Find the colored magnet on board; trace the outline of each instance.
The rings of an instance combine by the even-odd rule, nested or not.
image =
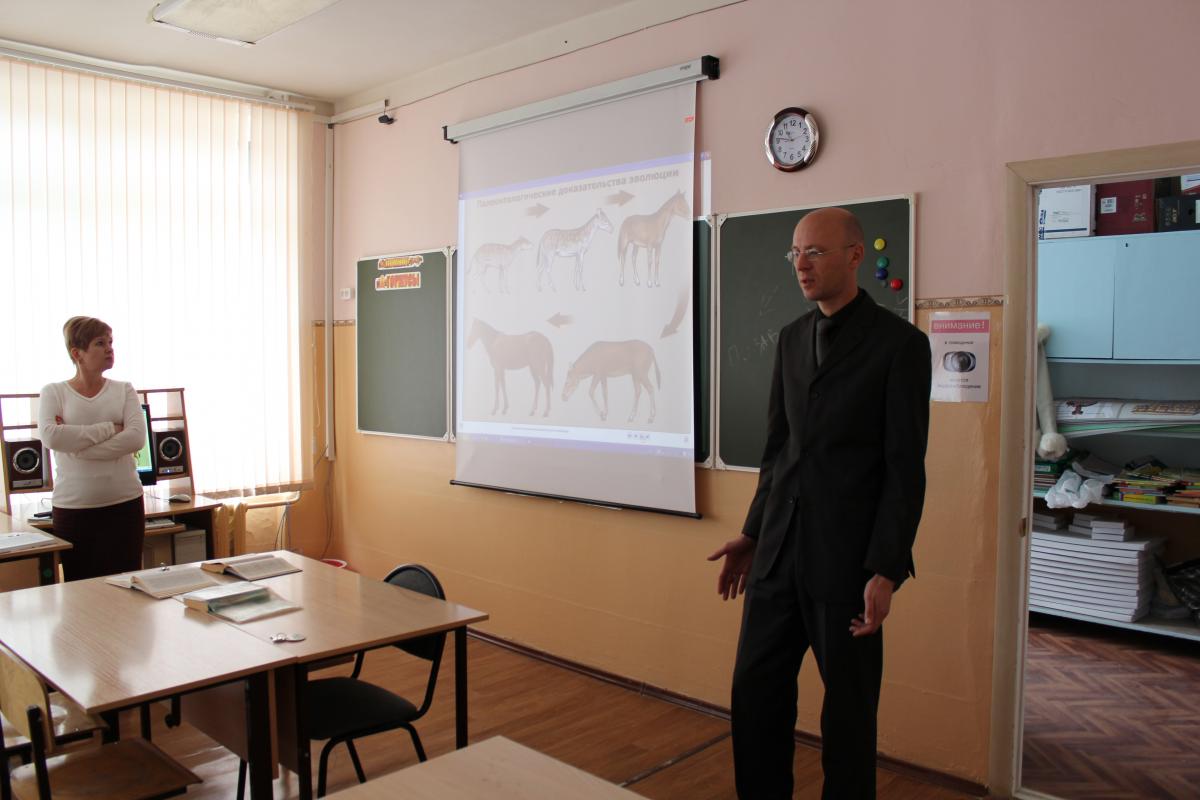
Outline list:
[[[882,251],[886,248],[887,244],[886,240],[881,237],[874,240],[874,249],[878,251]]]
[[[890,288],[894,291],[900,291],[903,287],[904,283],[902,279],[896,278],[891,280],[889,284]]]
[[[877,268],[882,269],[886,269],[889,267],[890,261],[888,257],[884,256],[880,256],[876,261]]]
[[[877,279],[887,281],[889,274],[887,268],[882,267],[875,270],[875,276]]]

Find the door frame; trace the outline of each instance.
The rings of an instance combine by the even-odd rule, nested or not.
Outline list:
[[[1023,684],[1028,613],[1029,522],[1033,510],[1032,485],[1033,450],[1036,329],[1036,189],[1054,186],[1173,176],[1200,170],[1200,140],[1008,163],[1005,172],[1005,316],[1001,394],[1001,428],[996,601],[989,772],[992,792],[1029,800],[1046,800],[1051,796],[1021,787],[1023,731]]]

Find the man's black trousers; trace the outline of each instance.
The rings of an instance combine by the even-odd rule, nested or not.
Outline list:
[[[794,731],[797,713],[797,679],[803,656],[811,647],[826,689],[821,716],[822,760],[824,773],[823,800],[864,800],[875,797],[876,721],[882,670],[882,629],[871,636],[855,638],[850,635],[850,621],[864,610],[862,598],[852,605],[816,601],[804,588],[798,563],[800,532],[793,527],[770,573],[747,587],[733,680],[732,703],[732,729],[737,793],[740,800],[791,800],[793,792]]]

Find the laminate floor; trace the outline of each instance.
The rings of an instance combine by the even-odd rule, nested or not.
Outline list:
[[[1026,658],[1023,786],[1067,800],[1139,800],[1200,797],[1200,644],[1032,614]]]
[[[470,637],[470,734],[473,742],[499,734],[654,800],[733,800],[734,794],[728,722],[663,701]],[[203,778],[204,783],[191,788],[185,797],[196,800],[234,797],[238,765],[236,757],[187,724],[168,730],[162,725],[163,707],[153,712],[155,742]],[[449,641],[432,710],[417,726],[430,758],[451,751],[454,745],[453,656]],[[412,698],[419,698],[425,684],[422,664],[391,648],[368,652],[362,677]],[[418,763],[406,732],[398,731],[361,739],[356,745],[368,779]],[[970,796],[880,769],[878,797],[887,800],[957,800]],[[820,798],[820,752],[797,744],[795,798]],[[337,748],[330,760],[329,792],[356,784],[356,778],[344,748]],[[296,778],[285,770],[275,784],[275,798],[296,797]],[[121,722],[126,731],[137,731],[137,720],[131,716]],[[329,670],[329,674],[348,673],[348,666]],[[314,787],[317,751],[314,747]]]

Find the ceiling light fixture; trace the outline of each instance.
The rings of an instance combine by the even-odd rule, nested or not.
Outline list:
[[[256,44],[266,37],[334,4],[339,0],[165,0],[152,9],[150,21],[163,27],[241,46]]]

